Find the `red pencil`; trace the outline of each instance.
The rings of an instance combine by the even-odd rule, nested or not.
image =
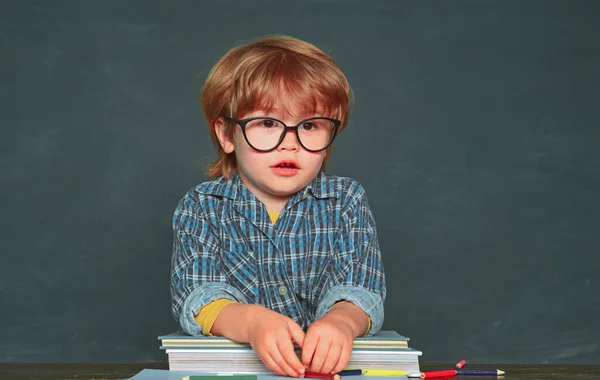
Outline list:
[[[457,372],[456,370],[443,370],[441,371],[424,372],[420,374],[422,379],[428,378],[443,377],[447,377],[456,376]]]
[[[461,360],[456,364],[456,368],[462,369],[461,368],[466,364],[466,360]]]
[[[304,377],[307,378],[327,379],[328,380],[339,380],[342,378],[337,374],[320,373],[316,372],[307,371],[304,373]]]

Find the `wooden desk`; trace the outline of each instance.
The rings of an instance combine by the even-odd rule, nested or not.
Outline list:
[[[58,380],[75,379],[80,380],[125,379],[133,376],[145,368],[152,369],[168,369],[168,363],[109,363],[105,364],[65,363],[33,364],[6,364],[0,363],[0,380]],[[588,366],[527,365],[501,365],[481,366],[469,365],[465,368],[497,368],[507,371],[504,380],[543,380],[547,379],[584,380],[600,380],[600,367]],[[421,363],[421,371],[428,371],[439,368],[451,368],[454,364],[441,364]],[[467,376],[469,377],[459,377],[455,379],[474,380],[489,380],[494,378],[489,376],[483,377]]]

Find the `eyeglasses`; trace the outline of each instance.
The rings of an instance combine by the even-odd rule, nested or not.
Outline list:
[[[318,152],[326,149],[333,141],[341,124],[339,120],[330,118],[320,117],[310,118],[302,121],[294,126],[287,126],[281,121],[273,118],[261,117],[255,117],[238,120],[224,116],[222,117],[226,120],[238,124],[241,128],[246,142],[255,150],[262,152],[269,152],[274,150],[280,145],[288,131],[294,131],[299,142],[304,149],[311,152]]]

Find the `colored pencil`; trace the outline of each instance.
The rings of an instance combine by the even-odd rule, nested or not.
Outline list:
[[[456,369],[457,375],[461,375],[490,376],[501,376],[505,374],[505,372],[501,370],[495,369]]]
[[[338,374],[321,373],[315,372],[307,371],[304,373],[304,377],[307,378],[327,379],[328,380],[340,380],[340,375]]]
[[[466,364],[466,360],[461,360],[456,364],[456,368],[460,369]]]
[[[403,370],[393,370],[371,369],[363,369],[363,376],[405,376],[409,373]]]
[[[361,375],[364,376],[407,376],[408,372],[401,370],[394,370],[372,369],[350,369],[344,370],[339,372],[338,375],[343,376]]]
[[[343,377],[344,376],[364,375],[363,374],[363,370],[359,369],[348,369],[338,372],[337,374]]]
[[[408,377],[419,377],[423,379],[427,378],[446,377],[455,376],[456,374],[456,370],[445,370],[443,371],[436,371],[416,373],[412,373],[408,374]]]
[[[457,376],[458,375],[464,375],[485,376],[501,376],[505,374],[505,371],[500,370],[496,369],[466,369],[462,368],[464,369],[450,369],[456,371]],[[440,371],[444,371],[448,369],[446,369],[440,369]]]

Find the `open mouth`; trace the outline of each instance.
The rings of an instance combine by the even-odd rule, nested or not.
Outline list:
[[[283,161],[285,162],[280,162],[273,166],[272,167],[274,168],[286,170],[285,169],[291,170],[292,169],[299,169],[299,168],[295,162]]]

